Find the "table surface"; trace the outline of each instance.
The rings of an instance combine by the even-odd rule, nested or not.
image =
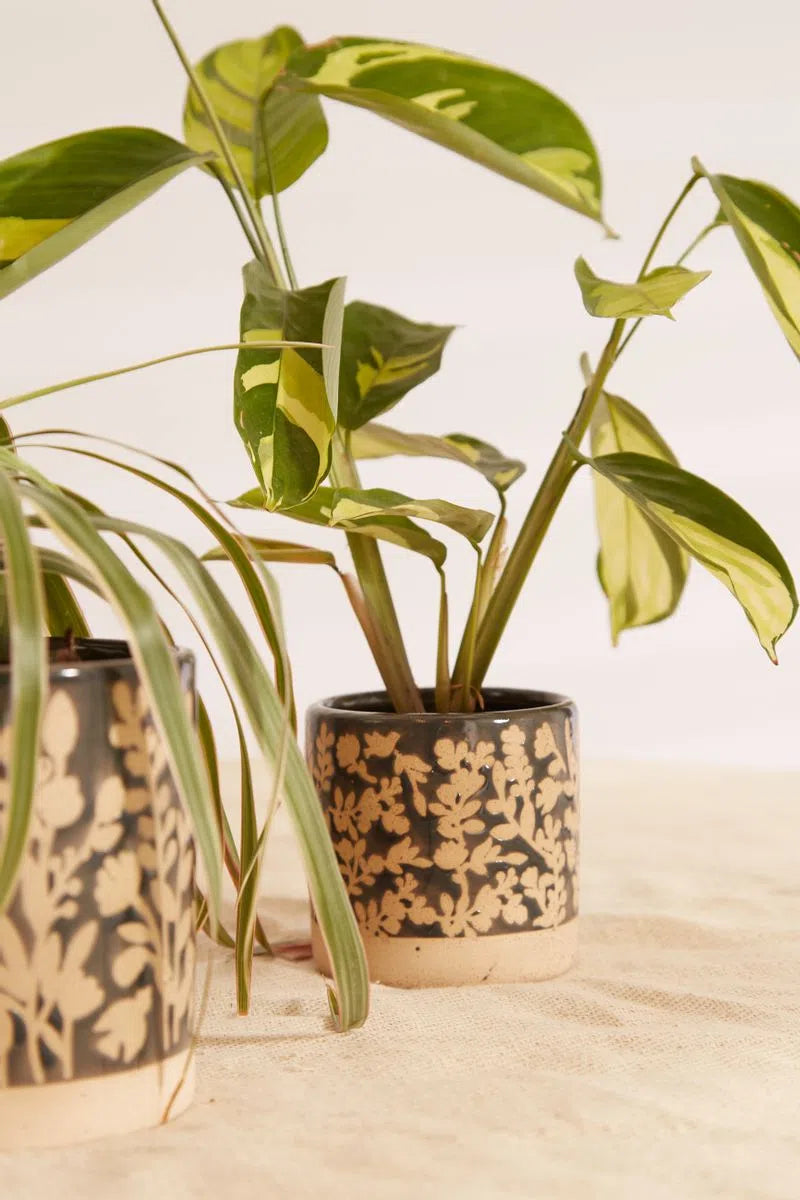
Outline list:
[[[252,1015],[235,1017],[231,960],[214,952],[209,1001],[198,1048],[199,1093],[193,1109],[169,1127],[56,1151],[0,1155],[0,1196],[7,1200],[113,1197],[117,1200],[204,1200],[208,1197],[443,1198],[570,1200],[797,1200],[800,1195],[800,775],[654,764],[589,764],[582,790],[582,921],[580,963],[566,976],[546,983],[408,992],[374,986],[370,1021],[346,1037],[331,1033],[323,982],[308,963],[256,960]],[[279,819],[269,851],[263,916],[277,939],[307,936],[308,921],[303,878],[287,828]]]

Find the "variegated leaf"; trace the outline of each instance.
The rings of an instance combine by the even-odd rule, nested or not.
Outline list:
[[[414,499],[387,489],[358,489],[336,488],[333,497],[330,524],[334,526],[353,528],[360,522],[383,516],[400,516],[442,524],[465,537],[475,545],[483,538],[493,522],[492,514],[482,510],[468,508],[438,499]]]
[[[343,428],[355,429],[391,408],[412,388],[427,379],[439,369],[443,348],[453,328],[412,322],[388,309],[355,300],[346,306],[343,325],[339,399],[339,423]]]
[[[791,624],[797,612],[798,598],[790,571],[778,548],[763,529],[740,505],[714,486],[668,462],[636,453],[616,453],[591,459],[591,465],[636,504],[648,518],[725,585],[741,604],[762,645],[772,660],[776,662],[775,645]]]
[[[283,26],[264,37],[226,43],[210,53],[195,68],[204,90],[222,126],[248,189],[257,199],[272,192],[265,142],[268,137],[269,156],[276,191],[280,192],[296,181],[325,150],[328,138],[327,124],[319,101],[314,95],[272,90],[273,83],[292,52],[304,44],[296,30]],[[184,135],[188,144],[197,150],[219,150],[218,142],[199,97],[190,84],[184,107]],[[217,167],[234,187],[237,183],[221,158]]]
[[[273,285],[263,265],[252,261],[244,270],[245,298],[242,309],[240,330],[242,342],[281,340],[317,342],[328,349],[241,350],[237,358],[234,386],[235,420],[265,494],[266,508],[279,509],[297,505],[314,491],[329,470],[330,445],[337,418],[338,364],[343,304],[344,279],[338,279],[298,291],[285,291]]]
[[[335,556],[329,551],[319,548],[296,543],[264,538],[249,537],[245,549],[253,551],[262,562],[292,562],[296,563],[325,565],[336,568]],[[229,555],[220,545],[202,555],[202,561],[229,561]]]
[[[580,287],[585,308],[589,314],[597,317],[622,318],[656,315],[672,318],[671,307],[707,277],[711,272],[695,272],[679,266],[661,267],[647,274],[642,279],[630,284],[622,284],[599,278],[591,269],[585,259],[579,258],[575,265],[575,275]]]
[[[474,468],[488,480],[499,492],[503,492],[525,472],[525,465],[519,460],[508,458],[494,447],[476,438],[457,433],[437,437],[432,435],[407,433],[371,421],[350,434],[350,449],[356,459],[382,458],[394,455],[431,457],[449,459]]]
[[[722,206],[715,223],[729,223],[766,296],[774,315],[795,354],[800,358],[800,209],[786,196],[766,184],[725,175],[711,175],[695,161],[694,166],[706,176]]]
[[[598,576],[609,603],[612,642],[616,645],[621,631],[661,621],[673,613],[681,597],[687,576],[689,559],[684,550],[617,487],[597,472],[594,477],[596,515],[601,548],[598,557]],[[644,454],[678,466],[676,458],[645,415],[622,398],[603,392],[596,407],[591,428],[592,453],[595,457],[620,452]]]
[[[120,127],[85,132],[32,148],[0,163],[0,299],[71,253],[187,168],[206,162],[212,155],[201,154],[156,131],[144,128]]]
[[[597,153],[588,132],[576,114],[554,94],[522,76],[452,52],[406,42],[365,38],[341,37],[295,51],[276,86],[321,94],[371,111],[596,220],[601,220],[601,177]]]

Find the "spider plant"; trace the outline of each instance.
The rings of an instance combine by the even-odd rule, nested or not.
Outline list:
[[[247,1011],[254,938],[270,950],[255,914],[264,838],[279,794],[285,795],[305,860],[310,889],[337,963],[333,1007],[342,1029],[361,1024],[367,1012],[367,987],[361,946],[333,859],[320,809],[291,729],[291,678],[284,645],[280,614],[272,582],[241,536],[181,469],[159,460],[157,474],[122,460],[119,446],[106,453],[88,444],[64,445],[68,431],[46,431],[25,435],[28,450],[58,433],[61,452],[88,455],[136,475],[182,503],[215,540],[221,554],[233,563],[258,620],[264,644],[257,648],[206,566],[179,540],[141,523],[109,516],[86,498],[60,488],[26,460],[3,422],[0,452],[0,533],[12,685],[10,797],[0,852],[0,910],[10,899],[29,827],[46,681],[47,648],[43,634],[90,636],[73,584],[104,596],[121,619],[180,793],[191,814],[208,886],[197,917],[213,936],[236,949],[238,1008]],[[108,539],[116,539],[161,590],[185,610],[223,680],[238,728],[241,764],[242,840],[236,848],[223,808],[211,720],[201,699],[197,731],[186,713],[168,634],[155,601]],[[258,826],[253,785],[252,756],[244,733],[248,726],[273,780],[264,823]],[[233,937],[226,931],[220,916],[221,861],[223,857],[238,889]],[[165,558],[181,583],[177,591],[159,574],[143,545]],[[61,550],[41,543],[40,531],[57,537]],[[264,663],[274,661],[277,687]],[[163,477],[165,472],[179,477],[180,487]]]
[[[564,101],[531,80],[453,52],[392,40],[348,36],[307,46],[296,31],[283,26],[262,37],[226,43],[193,65],[158,0],[151,2],[188,76],[183,143],[149,129],[104,129],[83,133],[22,153],[0,165],[0,294],[9,292],[74,249],[180,172],[196,167],[222,187],[249,246],[233,389],[235,420],[256,476],[237,504],[345,532],[356,575],[343,581],[392,702],[399,712],[420,711],[421,702],[378,543],[391,542],[430,560],[440,589],[435,704],[440,711],[473,709],[509,617],[562,499],[577,472],[586,467],[594,474],[601,585],[608,599],[612,634],[665,619],[677,608],[693,558],[735,595],[769,657],[797,611],[797,595],[789,569],[771,538],[749,514],[717,487],[684,469],[644,412],[606,389],[610,373],[644,320],[666,315],[709,274],[683,265],[713,230],[736,237],[794,352],[800,355],[800,210],[767,184],[713,172],[693,158],[689,178],[659,226],[635,279],[624,283],[598,277],[583,257],[576,260],[576,298],[610,330],[595,363],[582,356],[583,378],[574,410],[506,556],[505,492],[522,474],[524,465],[471,434],[402,433],[377,420],[437,370],[452,327],[421,323],[362,300],[343,305],[343,279],[298,286],[281,217],[280,197],[328,147],[323,99],[360,107],[486,167],[605,228],[600,161],[584,123]],[[361,485],[357,462],[395,454],[452,458],[479,471],[496,490],[495,513]],[[476,573],[466,625],[451,669],[445,545],[419,522],[439,524],[464,536],[476,552]],[[676,213],[702,189],[716,204],[684,253],[661,260],[662,245]],[[296,543],[259,539],[238,545],[255,561],[332,561],[328,553]],[[5,402],[7,406],[86,380],[69,380]],[[274,238],[260,203],[270,200]],[[314,343],[318,348],[281,345],[285,341]]]

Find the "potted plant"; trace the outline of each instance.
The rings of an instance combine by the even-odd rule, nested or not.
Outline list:
[[[194,623],[228,682],[237,722],[248,721],[296,820],[311,885],[325,911],[340,979],[336,1008],[343,1029],[364,1020],[367,994],[362,951],[315,797],[291,732],[291,717],[253,644],[206,569],[181,542],[138,523],[111,518],[81,497],[64,492],[23,458],[4,427],[5,445],[0,448],[0,527],[5,628],[0,675],[0,1147],[65,1143],[160,1123],[182,1112],[192,1098],[196,925],[237,951],[240,1008],[246,1008],[254,939],[265,941],[255,910],[263,833],[256,829],[247,880],[222,809],[213,734],[207,711],[195,692],[193,655],[173,647],[152,599],[103,535],[117,536],[157,580],[155,569],[136,541],[150,541],[171,559],[190,597],[203,614]],[[92,639],[72,583],[109,598],[127,631],[128,642]],[[252,593],[280,648],[279,617],[263,581],[235,542]],[[223,853],[239,893],[234,937],[227,933],[220,913],[220,870]],[[234,537],[212,510],[183,493],[222,547]],[[195,838],[205,865],[206,894],[198,892],[194,872]],[[33,540],[40,525],[60,539],[66,554]],[[244,791],[244,811],[255,822],[252,792]],[[242,752],[243,779],[253,774],[246,746]]]
[[[375,978],[398,984],[541,978],[566,968],[575,953],[577,909],[577,759],[574,705],[559,695],[486,687],[485,679],[506,622],[569,483],[582,468],[595,476],[600,582],[608,598],[613,634],[669,617],[680,600],[691,558],[709,570],[736,596],[769,656],[797,612],[797,592],[783,557],[765,531],[727,494],[684,469],[643,412],[605,389],[612,368],[645,317],[664,316],[707,276],[682,264],[711,231],[724,227],[740,244],[793,349],[800,354],[800,211],[768,185],[710,172],[694,159],[689,179],[661,224],[633,282],[600,279],[582,257],[574,269],[583,304],[611,329],[595,365],[585,357],[576,407],[506,557],[505,491],[522,474],[522,464],[472,435],[408,434],[376,421],[437,369],[451,327],[419,323],[375,304],[344,300],[342,279],[298,286],[282,225],[279,197],[327,147],[322,97],[366,108],[604,226],[599,155],[582,121],[563,101],[531,80],[448,51],[387,39],[337,37],[310,47],[284,26],[261,38],[227,43],[193,66],[157,0],[152,3],[189,76],[182,146],[144,129],[98,131],[39,148],[0,166],[0,176],[24,178],[23,203],[45,187],[58,191],[68,159],[70,183],[99,171],[108,192],[103,204],[87,189],[70,212],[64,187],[47,214],[94,231],[177,170],[192,164],[217,177],[255,257],[246,266],[234,390],[234,415],[258,482],[235,503],[345,533],[356,573],[341,578],[385,685],[385,692],[344,695],[311,708],[306,735],[309,761]],[[438,584],[438,648],[432,689],[420,688],[413,677],[379,547],[384,540],[429,559]],[[474,467],[495,487],[496,513],[362,486],[356,463],[392,454],[435,455]],[[444,545],[419,522],[437,523],[464,536],[476,551],[476,575],[468,616],[452,669]],[[655,265],[672,218],[698,185],[711,190],[718,212],[681,256]],[[12,283],[49,264],[61,231],[35,224],[44,214],[30,204],[17,255],[8,255]],[[263,561],[335,562],[330,553],[257,536],[247,549]],[[271,198],[278,253],[259,202]],[[146,177],[131,144],[154,151]],[[317,962],[330,965],[317,937]],[[278,347],[282,338],[308,345]]]

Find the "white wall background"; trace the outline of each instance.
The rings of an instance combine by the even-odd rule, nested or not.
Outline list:
[[[475,433],[528,460],[531,474],[511,491],[510,516],[518,521],[578,397],[580,350],[597,356],[608,329],[584,314],[571,268],[581,252],[600,273],[632,278],[662,216],[687,178],[693,152],[711,168],[765,179],[800,198],[800,94],[797,67],[800,9],[786,0],[762,0],[757,14],[728,0],[675,0],[665,7],[628,0],[543,4],[520,0],[406,0],[378,5],[367,0],[295,0],[283,9],[255,0],[170,0],[170,13],[194,59],[216,44],[290,19],[310,42],[338,33],[380,34],[444,45],[514,68],[551,87],[576,107],[597,140],[605,171],[607,215],[624,239],[612,244],[589,222],[371,116],[326,102],[332,138],[328,152],[282,200],[299,279],[306,284],[346,273],[350,295],[386,304],[415,319],[459,324],[440,375],[409,396],[391,419],[403,429]],[[567,690],[580,701],[586,754],[800,766],[800,632],[789,632],[777,671],[769,664],[733,598],[696,568],[676,619],[626,636],[616,652],[610,648],[604,602],[594,577],[595,536],[588,476],[572,486],[491,671],[494,682]],[[235,336],[246,246],[216,184],[194,173],[183,176],[86,248],[11,297],[0,307],[0,392],[7,396],[64,378]],[[676,324],[652,319],[625,354],[609,386],[646,410],[686,465],[729,491],[762,521],[800,574],[798,447],[800,443],[800,373],[731,235],[722,232],[694,258],[713,277],[681,305]],[[179,137],[184,78],[145,0],[27,0],[6,17],[0,156],[84,128],[123,123],[153,125]],[[135,442],[190,465],[216,497],[231,496],[252,483],[231,419],[230,355],[185,362],[36,402],[11,414],[15,431],[65,424]],[[279,569],[301,705],[321,694],[373,685],[378,679],[333,575],[317,567]],[[82,460],[41,455],[38,459],[116,513],[158,523],[201,547],[206,541],[179,509],[123,476]],[[387,557],[417,674],[427,682],[433,671],[436,590],[428,564],[391,551]],[[399,460],[363,471],[368,482],[480,505],[492,499],[479,478],[450,464]],[[669,244],[676,255],[716,208],[699,187]],[[449,570],[456,617],[466,606],[472,555],[453,542]],[[253,533],[315,540],[311,528],[261,516],[247,523]],[[204,667],[203,681],[217,713],[223,747],[233,747],[221,693]],[[346,548],[336,537],[319,534],[318,542]]]

